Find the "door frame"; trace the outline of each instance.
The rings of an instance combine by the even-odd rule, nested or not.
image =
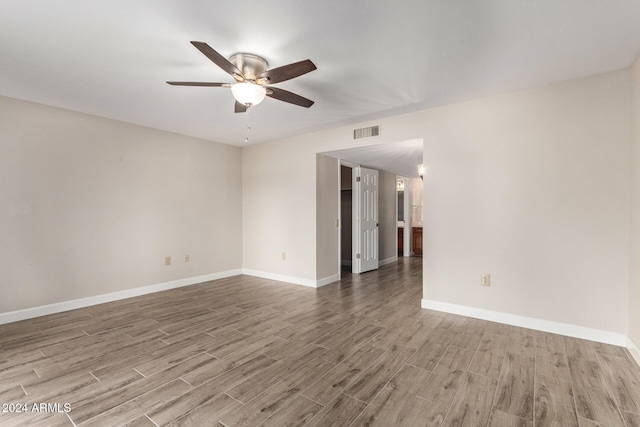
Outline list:
[[[337,229],[338,237],[338,255],[337,259],[338,271],[338,279],[340,280],[342,277],[342,210],[341,189],[342,191],[342,170],[341,165],[352,169],[356,167],[360,167],[361,165],[342,159],[338,159],[339,166],[337,171],[338,175],[338,225]],[[352,230],[352,236],[353,234],[353,228]],[[352,175],[353,177],[353,170]]]
[[[396,182],[400,180],[404,180],[404,193],[403,208],[404,212],[403,253],[403,257],[411,257],[411,229],[412,225],[410,212],[411,206],[410,195],[411,191],[411,179],[401,175],[396,175]],[[398,209],[397,196],[396,199],[396,220],[398,216]],[[398,247],[396,238],[396,240],[396,254]]]

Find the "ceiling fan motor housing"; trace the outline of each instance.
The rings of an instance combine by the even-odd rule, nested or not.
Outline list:
[[[241,71],[244,78],[246,80],[257,82],[259,76],[268,69],[268,62],[263,58],[257,55],[245,53],[236,53],[229,58],[230,62],[236,66]]]

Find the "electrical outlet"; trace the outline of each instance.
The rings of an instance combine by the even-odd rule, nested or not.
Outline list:
[[[486,273],[483,273],[481,276],[481,285],[489,287],[491,284],[491,278],[490,274]]]
[[[171,256],[165,256],[165,262],[164,260],[165,266],[167,266],[171,265]]]
[[[284,250],[281,254],[281,257],[283,261],[286,261],[286,253]]]
[[[190,261],[190,257],[189,254],[186,254],[184,257],[184,262],[187,263]]]

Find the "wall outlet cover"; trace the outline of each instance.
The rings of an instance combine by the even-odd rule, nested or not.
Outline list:
[[[484,286],[490,286],[491,284],[491,278],[490,274],[484,273],[481,276],[481,285]]]

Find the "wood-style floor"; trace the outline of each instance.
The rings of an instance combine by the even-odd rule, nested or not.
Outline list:
[[[313,289],[245,276],[241,276],[0,326],[0,405],[0,425],[50,426],[79,425],[103,426],[126,425],[136,426],[173,425],[214,426],[495,426],[640,426],[640,370],[625,349],[576,339],[421,309],[421,259],[412,258],[318,289]]]

